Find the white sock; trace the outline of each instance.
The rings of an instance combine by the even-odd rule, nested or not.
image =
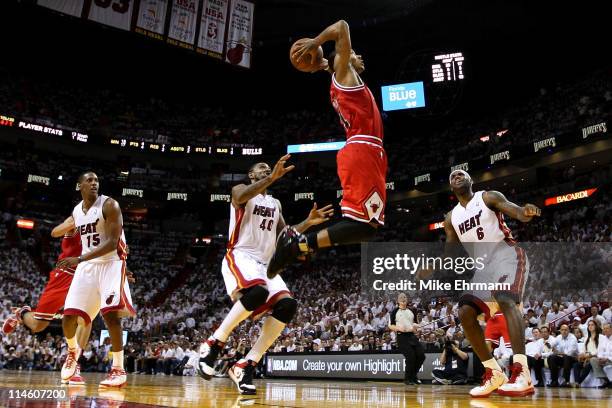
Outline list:
[[[66,341],[69,349],[73,349],[78,348],[76,337],[77,336],[72,336],[74,337],[68,338],[66,336]]]
[[[489,368],[493,370],[503,371],[501,367],[500,367],[498,363],[494,358],[489,358],[491,359],[482,362],[482,363],[485,368]]]
[[[112,363],[112,367],[115,368],[123,369],[124,367],[124,351],[122,350],[117,352],[113,351],[112,352],[113,361]]]
[[[245,359],[254,361],[255,362],[259,362],[263,355],[280,335],[286,324],[269,315],[263,323],[262,331],[257,341],[245,357]]]
[[[529,371],[528,365],[527,356],[523,354],[514,354],[513,357],[513,362],[515,363],[519,363],[522,365],[523,369],[523,371]]]
[[[217,330],[214,332],[213,337],[218,340],[222,342],[226,342],[229,336],[233,330],[237,325],[248,317],[252,312],[245,309],[241,302],[237,301],[233,306],[230,311]]]

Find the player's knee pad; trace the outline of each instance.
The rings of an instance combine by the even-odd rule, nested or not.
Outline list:
[[[373,239],[376,233],[377,228],[367,223],[351,220],[343,220],[327,228],[329,236],[332,245],[343,244],[354,244]]]
[[[246,289],[243,292],[243,294],[240,300],[245,309],[249,311],[253,311],[265,303],[267,299],[269,293],[267,289],[262,286],[257,285]]]
[[[289,323],[296,313],[297,309],[297,301],[292,298],[287,297],[281,299],[277,301],[273,308],[272,316],[276,319],[286,324]]]

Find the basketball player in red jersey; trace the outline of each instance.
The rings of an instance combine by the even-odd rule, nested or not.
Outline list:
[[[75,272],[76,267],[65,267],[52,270],[49,276],[49,280],[39,299],[38,304],[33,311],[29,305],[14,309],[14,315],[9,317],[3,324],[2,331],[6,334],[12,333],[19,324],[23,324],[33,333],[41,332],[48,326],[58,312],[62,309]],[[58,261],[64,258],[81,255],[81,238],[75,228],[73,217],[68,217],[65,221],[52,230],[51,236],[55,238],[63,237],[61,245],[62,251],[58,258]],[[91,324],[83,326],[79,325],[77,332],[78,342],[84,349],[88,341],[91,331]],[[84,384],[78,365],[75,374],[67,380],[62,380],[63,383],[68,383],[72,385],[79,385]]]
[[[332,75],[330,94],[332,105],[336,111],[347,136],[346,146],[337,153],[337,171],[343,191],[341,206],[343,220],[323,230],[302,235],[291,229],[287,229],[279,236],[276,251],[269,265],[268,276],[272,277],[279,273],[285,265],[301,256],[312,253],[319,249],[332,246],[358,243],[372,239],[378,227],[384,224],[384,213],[386,201],[386,185],[387,157],[383,145],[383,125],[381,116],[373,95],[360,76],[365,67],[361,56],[357,55],[352,48],[349,27],[345,21],[340,20],[327,28],[315,38],[302,43],[291,57],[299,61],[305,55],[316,50],[325,42],[335,41],[335,49],[328,61],[324,59],[318,69],[328,71]]]

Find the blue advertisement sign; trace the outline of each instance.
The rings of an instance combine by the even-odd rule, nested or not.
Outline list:
[[[425,103],[423,82],[415,82],[413,83],[409,83],[385,86],[381,87],[383,106],[383,110],[386,111],[408,109],[424,107]]]
[[[287,153],[305,153],[326,151],[330,151],[339,150],[345,146],[346,142],[344,141],[339,141],[335,142],[327,142],[307,144],[287,145]]]

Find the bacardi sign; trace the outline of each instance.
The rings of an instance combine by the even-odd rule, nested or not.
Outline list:
[[[557,196],[555,197],[550,197],[545,200],[545,206],[555,205],[575,200],[587,198],[597,191],[597,187],[589,189]]]

